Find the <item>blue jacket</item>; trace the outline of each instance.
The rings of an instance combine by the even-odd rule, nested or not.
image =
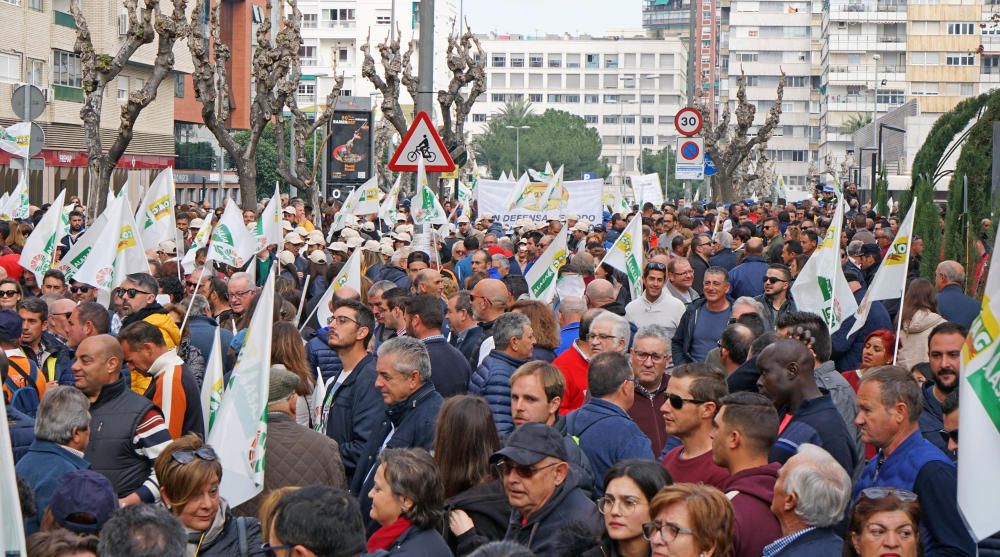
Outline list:
[[[924,383],[922,390],[923,398],[922,396],[923,405],[918,421],[921,434],[932,444],[947,455],[954,458],[954,454],[949,451],[945,442],[940,433],[943,428],[943,412],[941,404],[935,397],[933,393],[934,381],[929,381]]]
[[[448,397],[459,394],[467,393],[471,372],[471,367],[466,357],[457,349],[449,344],[443,336],[439,335],[423,339],[429,355],[432,369],[431,380],[436,390],[444,397]]]
[[[49,441],[36,439],[15,467],[16,474],[23,479],[32,489],[39,511],[39,515],[44,514],[44,510],[48,507],[51,497],[63,475],[74,470],[89,469],[90,465],[85,459],[73,454],[65,448]],[[24,520],[26,533],[30,534],[38,531],[40,524],[40,516]]]
[[[450,336],[449,343],[460,351],[466,359],[467,363],[471,362],[472,356],[482,341],[483,339],[483,330],[479,325],[475,325],[459,333],[451,332]]]
[[[862,353],[865,339],[871,332],[882,329],[894,332],[895,328],[884,305],[880,302],[874,300],[871,304],[867,320],[860,330],[850,337],[847,336],[857,319],[852,315],[845,319],[838,331],[831,336],[832,348],[832,358],[838,371],[843,372],[859,368],[862,360]],[[853,294],[860,305],[866,289],[862,288]]]
[[[388,280],[396,284],[396,286],[409,290],[411,287],[411,282],[405,270],[397,266],[386,264],[378,273],[374,282],[377,282],[383,280]]]
[[[363,554],[362,557],[381,557],[386,556],[409,557],[451,557],[453,554],[441,534],[433,528],[421,529],[415,526],[411,526],[389,545],[388,550],[381,550]]]
[[[26,414],[8,405],[5,405],[14,458],[15,465],[21,459],[35,440],[34,433],[34,419]]]
[[[579,333],[580,325],[578,321],[561,328],[560,333],[560,345],[556,348],[555,352],[557,356],[561,354],[572,347],[573,343],[579,338]]]
[[[464,279],[472,274],[471,267],[471,255],[467,255],[466,257],[456,262],[455,269],[459,281],[464,284]],[[462,284],[458,287],[463,288]]]
[[[744,296],[756,297],[764,293],[763,282],[769,264],[759,255],[747,255],[742,263],[731,270],[728,275],[731,286],[729,296],[734,299]]]
[[[307,342],[306,347],[307,356],[310,366],[315,369],[319,369],[322,377],[324,381],[328,381],[340,374],[343,369],[343,365],[338,355],[327,343],[329,328],[325,327],[316,331],[316,334]]]
[[[921,509],[921,539],[926,557],[944,556],[975,555],[975,544],[964,525],[957,507],[957,472],[955,464],[943,453],[928,441],[916,430],[879,464],[882,459],[882,452],[868,462],[854,489],[854,500],[858,498],[865,488],[878,486],[905,489],[917,494]]]
[[[469,393],[484,397],[490,406],[494,421],[501,436],[508,434],[514,429],[511,408],[511,394],[510,379],[514,371],[526,362],[511,356],[494,348],[484,359],[482,363],[472,375],[469,386]]]
[[[765,546],[764,557],[840,557],[843,553],[844,540],[831,528],[814,528],[801,535],[775,553],[769,553],[767,550],[769,546]]]
[[[769,461],[783,464],[798,452],[799,447],[806,442],[822,447],[842,465],[850,477],[854,475],[855,463],[859,461],[855,443],[829,394],[825,394],[819,398],[803,401],[772,447],[769,456]]]
[[[960,324],[968,330],[975,319],[979,314],[981,310],[981,304],[974,299],[964,294],[959,286],[954,284],[950,284],[938,293],[937,301],[938,307],[938,313],[947,320]]]
[[[698,316],[698,312],[708,301],[704,298],[698,298],[687,305],[671,341],[671,351],[673,359],[672,365],[677,365],[694,362],[695,360],[691,353]],[[730,300],[730,312],[732,308],[732,304]],[[721,329],[718,334],[721,338]]]
[[[350,477],[356,467],[363,450],[369,441],[385,412],[385,405],[379,392],[374,386],[376,375],[375,365],[377,360],[373,354],[367,354],[338,388],[334,391],[334,384],[330,384],[324,404],[324,410],[326,421],[326,435],[337,441],[345,469],[345,477]]]
[[[734,251],[730,248],[722,248],[718,253],[709,259],[710,266],[717,266],[722,267],[729,271],[733,270],[738,264],[738,257]]]
[[[597,398],[592,398],[580,408],[566,416],[567,433],[577,438],[592,467],[598,489],[603,492],[603,479],[607,470],[618,461],[629,459],[655,460],[650,439],[641,431],[625,410],[610,402]]]
[[[204,357],[207,364],[210,357],[214,335],[214,329],[218,327],[217,321],[213,318],[205,316],[190,316],[187,323],[190,341],[192,345],[199,349]],[[228,375],[234,363],[228,349],[232,341],[233,335],[231,330],[224,328],[220,328],[220,339],[222,346],[222,357],[224,372]]]

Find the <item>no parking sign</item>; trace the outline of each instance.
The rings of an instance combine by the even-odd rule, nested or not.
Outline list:
[[[682,137],[677,139],[675,169],[675,177],[678,179],[702,179],[704,176],[704,147],[702,138],[690,137]]]

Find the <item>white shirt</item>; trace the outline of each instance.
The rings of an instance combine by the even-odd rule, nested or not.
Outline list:
[[[671,339],[685,310],[685,304],[674,297],[664,288],[659,297],[652,302],[647,299],[645,292],[638,298],[630,302],[626,307],[626,318],[640,328],[647,325],[660,325],[669,329]]]

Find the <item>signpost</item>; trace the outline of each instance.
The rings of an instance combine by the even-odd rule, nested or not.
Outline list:
[[[36,166],[29,160],[43,150],[45,141],[43,129],[32,121],[41,115],[44,110],[46,102],[43,92],[37,87],[31,84],[24,84],[15,89],[11,98],[12,108],[15,114],[26,123],[30,123],[28,150],[21,162],[21,170],[26,183],[30,185],[30,169]]]
[[[399,146],[393,155],[389,163],[389,169],[398,172],[417,172],[417,158],[423,158],[426,172],[450,172],[456,167],[448,150],[445,146],[426,112],[418,112]]]
[[[701,131],[703,124],[703,119],[701,113],[697,110],[690,107],[686,107],[677,112],[674,119],[675,127],[679,134],[686,136],[692,136],[697,134]]]
[[[704,178],[705,165],[703,139],[691,137],[677,138],[676,158],[675,165],[675,178],[680,179],[688,179],[699,180]]]

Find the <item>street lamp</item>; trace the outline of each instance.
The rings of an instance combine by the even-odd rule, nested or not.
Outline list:
[[[532,127],[527,125],[516,126],[506,125],[505,128],[510,129],[514,129],[515,131],[516,170],[516,174],[520,177],[519,158],[519,134],[521,129],[529,129]]]
[[[872,117],[872,121],[873,125],[877,117],[877,98],[879,82],[878,77],[878,63],[881,58],[880,54],[874,54],[873,58],[875,62],[874,67],[875,65],[874,96],[874,101]]]

